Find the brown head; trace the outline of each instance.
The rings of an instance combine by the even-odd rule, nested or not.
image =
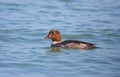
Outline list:
[[[44,38],[47,39],[51,39],[53,43],[53,44],[58,43],[62,42],[61,41],[61,35],[59,31],[54,29],[50,30],[49,34]]]

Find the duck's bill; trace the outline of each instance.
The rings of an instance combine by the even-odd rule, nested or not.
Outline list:
[[[47,35],[45,38],[46,40],[49,39],[50,39]]]

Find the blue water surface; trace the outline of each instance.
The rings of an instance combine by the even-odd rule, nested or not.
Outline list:
[[[0,77],[120,77],[120,0],[0,0]],[[89,50],[69,49],[61,49],[63,48],[55,49],[50,48],[51,42],[52,41],[43,39],[48,33],[50,29],[57,29],[61,32],[63,39],[61,40],[74,39],[93,43],[97,46],[101,48],[97,49]]]

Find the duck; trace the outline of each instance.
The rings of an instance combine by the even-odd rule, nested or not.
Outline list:
[[[97,47],[93,44],[91,43],[90,43],[77,40],[66,40],[62,41],[62,37],[60,32],[59,31],[55,29],[51,29],[48,34],[45,38],[46,39],[51,39],[52,41],[51,47],[59,47],[63,48],[76,49],[92,49]]]

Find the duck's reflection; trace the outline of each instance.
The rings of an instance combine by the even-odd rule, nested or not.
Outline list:
[[[53,52],[60,52],[61,50],[61,48],[57,47],[52,47],[51,50]]]
[[[47,51],[47,55],[56,56],[60,55],[62,50],[60,49],[62,48],[56,47],[51,47],[53,48],[49,48],[51,49]]]

